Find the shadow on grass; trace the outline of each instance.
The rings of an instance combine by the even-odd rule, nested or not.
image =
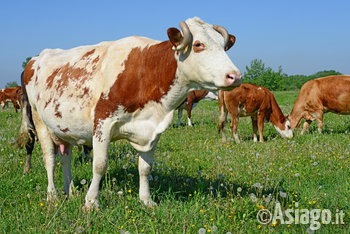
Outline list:
[[[275,187],[263,187],[260,185],[239,184],[228,180],[224,175],[218,175],[218,179],[207,179],[199,171],[198,176],[195,177],[184,174],[178,170],[168,170],[165,168],[157,168],[157,165],[149,177],[150,181],[151,192],[154,198],[157,203],[162,203],[162,200],[168,199],[169,196],[178,201],[185,202],[191,199],[196,194],[201,194],[205,196],[209,196],[215,198],[232,198],[237,197],[264,198],[268,197],[273,198],[281,202],[281,205],[289,204],[295,199],[291,191],[286,191],[283,187],[284,181],[277,182]],[[106,189],[103,185],[109,184],[118,188],[124,188],[124,190],[131,189],[138,192],[139,179],[137,166],[133,165],[126,169],[120,168],[110,168],[108,172],[108,176],[104,176],[101,182],[102,185],[101,190]],[[79,182],[78,178],[75,183],[80,191],[83,187]]]

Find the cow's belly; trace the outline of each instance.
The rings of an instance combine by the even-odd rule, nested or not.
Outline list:
[[[62,106],[58,111],[53,111],[49,108],[38,110],[38,113],[41,119],[47,127],[51,134],[63,141],[75,145],[91,145],[92,141],[93,127],[93,123],[90,117],[88,109],[84,109],[76,108],[76,110],[72,111],[72,107],[67,106],[67,107]]]
[[[257,112],[259,111],[250,112],[247,112],[246,108],[243,106],[239,106],[238,109],[238,113],[239,117],[247,117],[251,116],[255,117],[257,116]]]

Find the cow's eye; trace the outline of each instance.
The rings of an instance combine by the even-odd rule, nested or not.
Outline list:
[[[193,45],[194,52],[198,52],[196,53],[203,51],[205,49],[205,45],[199,41],[197,40],[196,40]]]

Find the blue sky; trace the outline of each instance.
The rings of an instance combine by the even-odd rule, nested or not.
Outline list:
[[[244,72],[247,65],[255,58],[262,59],[266,66],[276,69],[281,66],[287,75],[300,74],[309,75],[319,71],[332,69],[350,75],[350,1],[299,0],[289,1],[276,0],[206,1],[123,1],[91,0],[29,1],[0,1],[0,47],[2,55],[0,57],[0,88],[4,87],[7,82],[18,81],[22,69],[21,65],[26,57],[38,55],[44,48],[61,48],[65,49],[83,45],[94,44],[102,41],[115,40],[128,36],[137,35],[144,36],[159,40],[167,40],[166,31],[168,27],[177,27],[180,21],[196,16],[209,23],[222,25],[238,38],[236,44],[228,53],[235,65]]]

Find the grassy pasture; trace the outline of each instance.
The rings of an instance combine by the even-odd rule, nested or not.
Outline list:
[[[34,152],[33,167],[29,175],[23,175],[24,150],[15,149],[12,143],[17,135],[21,116],[10,109],[0,112],[0,233],[28,232],[33,233],[41,232],[70,233],[90,232],[143,233],[203,233],[208,232],[225,233],[229,232],[258,233],[265,232],[306,233],[309,225],[276,223],[265,225],[260,224],[256,218],[258,211],[265,208],[273,211],[278,200],[283,209],[294,208],[298,205],[299,209],[329,209],[333,214],[341,210],[345,211],[344,225],[322,225],[319,232],[332,233],[347,233],[350,228],[350,170],[350,116],[326,114],[324,119],[325,125],[323,134],[318,134],[315,122],[311,126],[310,133],[302,136],[298,134],[291,140],[281,139],[271,124],[266,124],[264,134],[266,143],[253,143],[250,118],[240,118],[239,135],[242,143],[238,145],[231,139],[228,145],[221,144],[221,137],[217,132],[218,107],[216,102],[202,101],[193,111],[193,128],[184,126],[175,127],[176,117],[171,126],[162,136],[155,154],[156,163],[151,178],[151,191],[159,206],[151,209],[142,206],[138,198],[137,155],[131,146],[125,141],[114,142],[110,148],[109,168],[103,180],[100,196],[101,211],[87,213],[81,209],[88,186],[92,177],[92,162],[81,162],[77,159],[80,152],[74,149],[72,171],[76,189],[74,198],[66,199],[61,195],[56,202],[46,203],[46,174],[41,157],[41,149],[37,143]],[[285,114],[290,112],[297,95],[295,91],[275,92],[277,100]],[[56,185],[59,190],[63,188],[62,174],[59,160],[57,160],[56,175]],[[187,122],[183,115],[183,123]]]

